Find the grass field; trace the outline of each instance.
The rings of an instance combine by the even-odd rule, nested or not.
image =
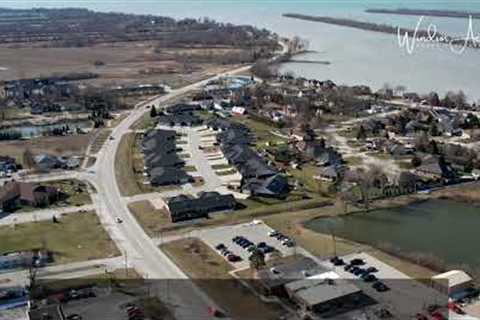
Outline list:
[[[219,255],[202,242],[196,239],[182,239],[182,240],[171,242],[166,244],[161,247],[167,254],[195,283],[200,288],[222,308],[226,313],[228,317],[240,319],[253,319],[258,318],[260,314],[262,319],[278,319],[284,313],[282,309],[275,304],[268,304],[263,302],[228,273],[232,270],[231,266]]]
[[[28,149],[34,154],[48,153],[59,156],[83,156],[90,141],[91,134],[87,134],[83,135],[78,135],[55,137],[41,137],[28,140],[5,141],[0,142],[0,155],[5,156],[10,156],[16,158],[19,163],[23,164],[23,155],[26,149]]]
[[[50,221],[45,221],[33,223],[19,224],[15,228],[9,227],[0,227],[0,255],[9,252],[44,248],[54,253],[54,263],[59,264],[96,259],[118,256],[120,253],[116,246],[105,231],[95,213],[91,212],[79,214],[70,214],[59,219],[59,223],[56,224]]]
[[[171,225],[171,221],[168,217],[168,213],[164,210],[158,210],[154,208],[152,204],[147,200],[130,203],[128,206],[129,209],[135,217],[137,221],[142,227],[147,234],[151,237],[158,237],[162,231],[166,226]]]

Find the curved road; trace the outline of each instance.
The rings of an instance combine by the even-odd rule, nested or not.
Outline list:
[[[165,95],[139,104],[112,132],[113,140],[108,140],[97,155],[97,159],[95,165],[87,171],[80,173],[79,177],[88,181],[96,188],[97,193],[92,195],[97,208],[97,213],[103,225],[124,256],[126,261],[130,267],[134,267],[144,278],[162,280],[157,282],[159,288],[157,292],[171,305],[176,306],[176,316],[180,319],[208,319],[207,307],[215,305],[209,298],[191,282],[188,278],[169,258],[144,231],[129,211],[127,203],[120,193],[115,174],[115,156],[118,150],[122,136],[130,131],[130,127],[149,110],[145,105],[154,105],[161,108],[170,100],[185,94],[192,90],[200,88],[210,81],[229,74],[248,70],[251,66],[245,66],[173,91]],[[116,223],[117,216],[124,221],[120,224]]]

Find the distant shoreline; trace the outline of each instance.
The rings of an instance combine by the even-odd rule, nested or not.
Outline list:
[[[452,37],[438,32],[431,36],[427,30],[420,29],[418,30],[403,28],[398,28],[400,27],[384,24],[380,24],[344,18],[336,18],[325,16],[315,16],[300,14],[286,13],[282,16],[289,18],[315,22],[319,22],[334,25],[348,27],[356,29],[396,35],[400,33],[402,35],[407,35],[411,38],[423,39],[427,39],[430,41],[434,41],[437,43],[463,46],[464,42],[456,40]],[[466,47],[478,49],[480,47],[467,41]]]
[[[470,16],[475,19],[480,19],[480,12],[457,11],[449,10],[439,10],[431,9],[427,10],[423,9],[411,9],[407,8],[389,9],[371,8],[364,11],[368,13],[381,14],[406,15],[411,16],[427,16],[438,17],[461,18],[469,18]]]

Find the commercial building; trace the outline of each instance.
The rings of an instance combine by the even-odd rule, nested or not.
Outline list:
[[[364,295],[359,288],[347,280],[341,278],[333,272],[328,273],[315,276],[286,284],[285,288],[291,300],[295,302],[300,308],[306,312],[311,312],[316,314],[333,316],[356,309],[364,305],[371,303],[371,299]]]
[[[293,259],[291,258],[287,261],[274,267],[260,270],[257,272],[257,276],[259,288],[258,288],[264,295],[288,296],[285,290],[285,285],[289,283],[304,279],[316,274],[321,273],[326,271],[326,269],[317,264],[313,259],[302,256],[295,256]]]

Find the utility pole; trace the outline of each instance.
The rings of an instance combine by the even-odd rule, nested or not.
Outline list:
[[[125,262],[124,260],[125,266],[125,272],[127,278],[128,276],[128,258],[127,251],[125,251],[124,254]]]

